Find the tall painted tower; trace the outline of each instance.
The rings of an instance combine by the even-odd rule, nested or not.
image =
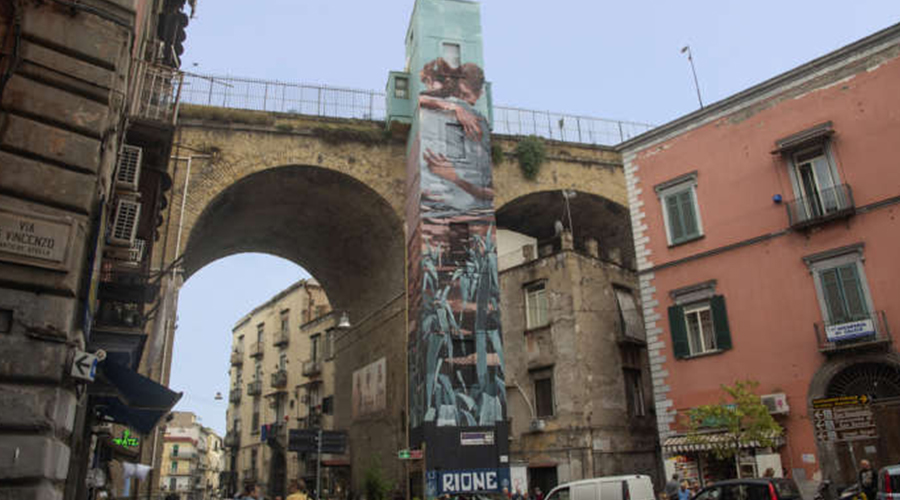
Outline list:
[[[423,477],[426,497],[468,492],[498,492],[509,486],[508,433],[500,312],[489,120],[489,98],[482,65],[480,4],[457,0],[417,0],[406,36],[406,71],[391,73],[388,85],[388,126],[396,131],[408,127],[406,220],[407,224],[409,322],[408,326],[410,447],[424,450]]]

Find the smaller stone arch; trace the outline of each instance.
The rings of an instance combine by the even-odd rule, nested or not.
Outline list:
[[[812,378],[808,389],[808,401],[811,406],[813,400],[833,396],[850,394],[837,394],[834,383],[842,373],[846,376],[852,374],[851,370],[855,367],[866,366],[880,366],[900,372],[900,354],[893,352],[888,353],[872,353],[830,360],[821,366]],[[845,381],[844,386],[848,387]]]

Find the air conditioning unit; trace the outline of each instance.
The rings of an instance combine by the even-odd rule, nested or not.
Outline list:
[[[139,182],[140,173],[142,158],[142,148],[129,145],[123,145],[119,154],[117,167],[116,180],[116,187],[133,191],[137,191]]]
[[[125,198],[120,198],[117,205],[109,238],[109,243],[134,247],[136,233],[140,217],[141,203],[135,199]]]
[[[544,430],[546,424],[544,420],[540,419],[532,419],[530,427],[531,431],[535,432],[539,432]]]
[[[789,407],[787,403],[786,394],[782,393],[778,393],[774,394],[770,394],[761,396],[761,401],[767,408],[770,414],[785,414],[789,413]]]
[[[142,261],[146,242],[144,239],[136,238],[133,245],[129,250],[129,262],[137,264]]]

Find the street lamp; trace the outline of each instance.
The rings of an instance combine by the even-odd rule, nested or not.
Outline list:
[[[349,329],[351,326],[349,319],[349,316],[347,312],[342,312],[337,328],[342,329]]]

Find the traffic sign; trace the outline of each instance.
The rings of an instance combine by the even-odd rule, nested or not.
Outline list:
[[[405,460],[421,460],[424,456],[423,450],[419,449],[412,449],[414,450],[407,449],[403,449],[398,451],[398,459]]]
[[[877,437],[877,432],[870,404],[871,400],[867,395],[857,395],[818,399],[813,401],[813,421],[815,432],[815,436],[818,441],[827,441],[840,442]]]
[[[866,395],[855,395],[851,396],[844,396],[828,398],[821,398],[813,400],[813,409],[827,409],[859,405],[866,405],[872,400]]]
[[[98,358],[93,354],[77,350],[76,349],[71,370],[71,376],[80,379],[90,381],[94,381],[96,373],[96,369],[98,362]]]
[[[313,453],[317,452],[333,454],[342,454],[346,451],[347,435],[346,431],[333,431],[317,429],[293,429],[289,431],[288,450],[303,453]],[[321,436],[321,448],[319,441],[320,434]]]

